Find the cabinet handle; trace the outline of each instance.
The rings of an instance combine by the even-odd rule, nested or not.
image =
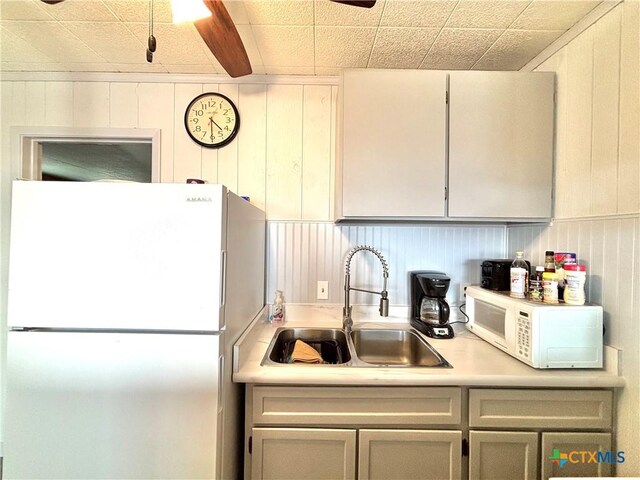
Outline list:
[[[467,439],[465,438],[462,439],[461,450],[462,457],[469,456],[469,444]]]

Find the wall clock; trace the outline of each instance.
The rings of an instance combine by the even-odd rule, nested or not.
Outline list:
[[[213,92],[208,92],[195,97],[188,106],[185,112],[184,120],[186,131],[193,140],[201,146],[209,148],[220,148],[233,140],[238,132],[240,121],[238,109],[229,98],[221,94]]]

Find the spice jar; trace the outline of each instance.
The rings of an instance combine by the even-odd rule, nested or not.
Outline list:
[[[544,271],[544,266],[536,266],[535,274],[531,276],[529,284],[529,289],[527,297],[530,301],[539,302],[543,302],[543,280],[542,276]]]
[[[565,275],[564,302],[573,305],[583,305],[585,302],[585,293],[584,289],[586,278],[586,266],[581,264],[564,264]]]
[[[545,272],[542,274],[543,280],[543,302],[546,303],[556,304],[559,303],[558,296],[558,275],[555,273],[549,272]]]

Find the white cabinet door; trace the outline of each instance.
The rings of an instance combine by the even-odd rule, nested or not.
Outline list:
[[[616,452],[611,452],[611,433],[604,433],[586,432],[582,433],[542,433],[542,479],[546,480],[552,477],[609,477],[612,473],[612,466],[617,460]]]
[[[444,216],[446,145],[446,72],[413,70],[368,70],[345,70],[342,81],[341,124],[341,161],[337,189],[338,204],[342,201],[341,217],[393,217]]]
[[[521,218],[526,219],[551,217],[554,119],[554,73],[547,72],[451,72],[449,84],[450,97],[449,118],[449,193],[448,216],[455,217]]]
[[[298,480],[312,479],[317,480],[355,479],[356,431],[352,429],[271,428],[253,428],[252,433],[253,438],[252,467],[251,479]]]
[[[368,429],[359,431],[359,463],[358,476],[360,480],[378,479],[382,480],[403,479],[430,480],[461,479],[461,431],[393,430],[384,430]]]
[[[469,460],[469,478],[476,480],[510,480],[514,479],[529,480],[536,480],[538,476],[538,432],[522,432],[470,431]]]

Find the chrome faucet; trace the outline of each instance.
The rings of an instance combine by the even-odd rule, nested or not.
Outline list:
[[[343,309],[343,328],[348,333],[350,332],[353,324],[351,313],[352,309],[350,302],[350,292],[351,290],[381,295],[379,310],[380,316],[388,317],[389,304],[387,288],[388,270],[388,266],[382,254],[377,250],[370,246],[361,245],[354,248],[348,253],[345,266],[345,281],[344,285],[345,299],[345,303]],[[351,287],[350,284],[350,266],[351,260],[355,253],[363,250],[369,251],[374,254],[381,262],[383,270],[383,286],[381,292]]]

